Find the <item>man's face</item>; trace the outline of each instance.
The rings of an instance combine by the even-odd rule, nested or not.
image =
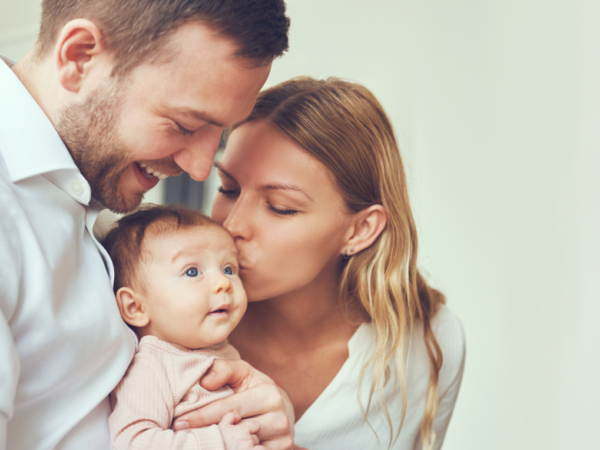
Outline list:
[[[70,150],[77,165],[90,184],[93,196],[105,206],[117,212],[128,212],[138,206],[144,194],[166,176],[175,176],[186,170],[195,180],[207,179],[224,128],[243,119],[250,113],[258,93],[269,75],[270,66],[252,67],[247,60],[232,57],[237,49],[235,43],[228,38],[216,35],[212,29],[201,23],[195,22],[181,26],[174,34],[167,48],[175,50],[166,62],[142,64],[124,77],[110,78],[93,92],[84,103],[70,105],[62,110],[57,122],[57,130]]]

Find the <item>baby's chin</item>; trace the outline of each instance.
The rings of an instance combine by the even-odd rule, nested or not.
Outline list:
[[[209,348],[214,347],[218,347],[225,343],[227,339],[228,333],[225,337],[219,336],[214,336],[214,339],[206,339],[173,343],[171,341],[171,344],[182,350],[189,351],[200,350]]]

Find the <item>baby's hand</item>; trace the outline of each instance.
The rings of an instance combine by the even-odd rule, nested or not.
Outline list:
[[[258,422],[253,420],[247,420],[240,423],[241,417],[232,413],[227,413],[218,425],[222,434],[226,450],[266,450],[264,446],[259,445],[259,439],[256,433],[260,432],[260,426]]]

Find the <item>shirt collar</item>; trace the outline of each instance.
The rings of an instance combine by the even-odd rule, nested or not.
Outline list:
[[[49,119],[9,66],[10,61],[0,62],[0,138],[0,152],[6,163],[11,181],[16,183],[27,178],[39,175],[44,175],[78,201],[87,205],[91,199],[89,185],[80,173],[69,152]],[[74,177],[83,183],[85,193],[79,192],[74,197],[72,186]]]

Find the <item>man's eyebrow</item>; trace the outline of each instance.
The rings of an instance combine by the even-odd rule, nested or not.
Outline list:
[[[273,190],[287,190],[296,191],[301,193],[305,195],[310,201],[314,201],[303,189],[295,185],[286,183],[272,183],[270,184],[266,184],[262,186],[258,189],[262,191]]]
[[[179,107],[181,108],[176,108],[172,110],[176,114],[192,116],[194,118],[200,121],[203,121],[221,128],[225,128],[227,126],[212,118],[207,114],[201,111],[196,110],[188,107]]]

